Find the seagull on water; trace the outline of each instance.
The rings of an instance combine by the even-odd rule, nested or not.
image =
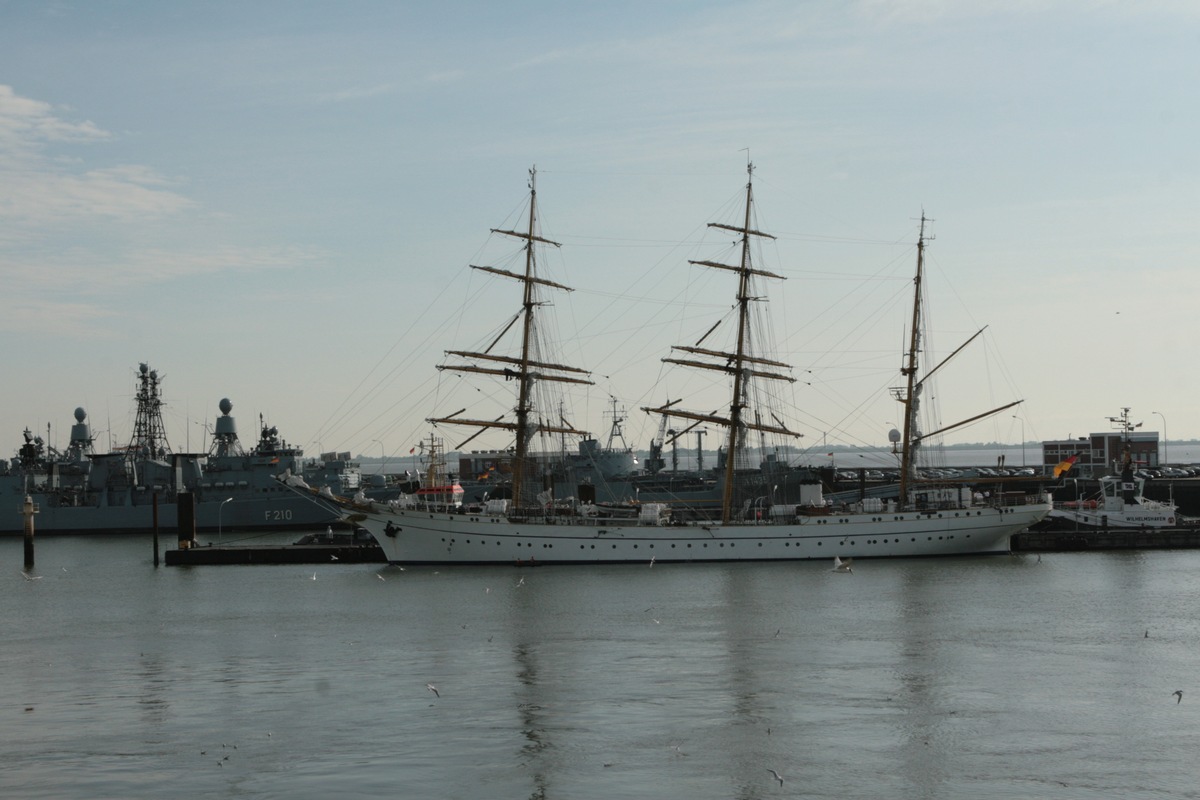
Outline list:
[[[782,786],[784,782],[784,778],[775,770],[767,767],[767,771],[771,773],[775,779],[779,782],[780,786]]]
[[[1181,703],[1183,695],[1183,690],[1176,690],[1172,695],[1177,697],[1177,704]]]
[[[434,693],[436,697],[440,698],[439,692],[436,686],[431,683],[427,683],[427,689],[433,693]]]
[[[851,563],[853,559],[848,559],[843,561],[837,556],[834,557],[833,567],[831,571],[837,573],[852,573]]]

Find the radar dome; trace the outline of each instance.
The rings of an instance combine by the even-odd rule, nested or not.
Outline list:
[[[223,398],[219,403],[219,408],[223,415],[228,415],[231,411],[233,406],[231,401],[227,398]]]
[[[85,420],[87,415],[85,409],[81,407],[77,407],[74,412],[74,417],[78,423],[83,423]]]
[[[894,428],[889,431],[888,436],[890,442],[894,444],[901,442],[902,435],[900,431]]]

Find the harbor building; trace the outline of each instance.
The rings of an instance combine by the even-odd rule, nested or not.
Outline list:
[[[1051,473],[1055,466],[1075,456],[1076,460],[1070,474],[1074,477],[1100,477],[1117,472],[1126,445],[1128,445],[1135,468],[1155,469],[1160,466],[1158,432],[1135,432],[1108,431],[1071,439],[1042,441],[1042,463],[1044,472]]]

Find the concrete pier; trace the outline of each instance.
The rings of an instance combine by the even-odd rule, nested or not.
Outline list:
[[[1011,547],[1014,552],[1037,552],[1105,550],[1166,549],[1200,548],[1200,527],[1175,527],[1170,528],[1119,529],[1026,531],[1012,536]]]

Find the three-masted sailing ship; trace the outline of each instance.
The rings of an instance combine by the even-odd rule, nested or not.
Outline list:
[[[689,422],[676,436],[699,424],[719,426],[727,431],[721,513],[710,519],[685,518],[664,504],[643,504],[637,515],[616,517],[595,506],[559,503],[539,482],[530,446],[537,434],[581,434],[557,408],[541,408],[535,400],[543,383],[590,383],[588,371],[541,357],[538,316],[541,292],[570,288],[537,275],[539,248],[559,245],[538,234],[536,171],[531,171],[528,227],[523,231],[493,229],[494,233],[523,241],[524,273],[489,267],[474,267],[522,285],[522,307],[500,336],[522,324],[517,356],[492,352],[500,337],[480,351],[447,351],[466,363],[441,368],[506,378],[516,389],[512,413],[494,420],[462,418],[464,410],[429,420],[438,425],[457,425],[510,431],[515,439],[511,499],[492,500],[480,508],[449,508],[412,497],[387,502],[321,497],[314,501],[334,504],[345,520],[366,528],[380,544],[390,562],[409,564],[517,564],[789,560],[1008,553],[1010,536],[1045,517],[1051,506],[1045,494],[979,498],[963,487],[914,489],[912,456],[922,437],[917,424],[919,334],[914,330],[902,372],[908,383],[898,395],[906,410],[902,456],[904,483],[897,501],[867,500],[850,507],[836,508],[822,500],[820,482],[812,481],[777,494],[778,483],[764,487],[762,477],[749,494],[739,493],[739,477],[762,470],[748,469],[757,436],[759,456],[767,451],[766,436],[798,437],[771,403],[780,396],[762,385],[790,382],[789,366],[765,353],[752,319],[756,303],[763,301],[756,282],[782,278],[754,265],[752,242],[770,235],[753,227],[753,165],[749,165],[742,225],[710,224],[739,238],[738,263],[698,260],[692,264],[736,275],[736,331],[731,348],[704,347],[711,329],[695,345],[678,346],[665,361],[685,367],[724,372],[732,389],[725,410],[706,413],[683,410],[675,400],[645,411]],[[920,323],[920,272],[925,239],[923,225],[919,242],[914,327]]]

